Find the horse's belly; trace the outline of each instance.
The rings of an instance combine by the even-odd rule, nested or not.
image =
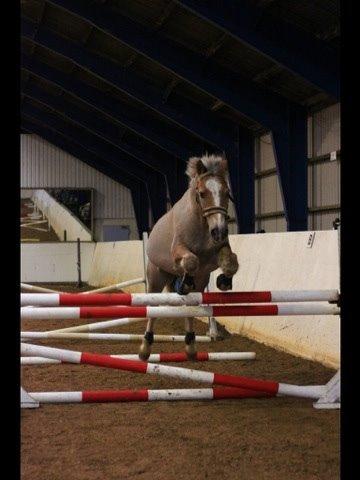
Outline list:
[[[148,257],[153,264],[165,271],[172,274],[174,272],[173,261],[171,255],[171,247],[173,239],[173,233],[170,227],[171,223],[167,217],[168,213],[156,223],[148,239],[147,252]]]

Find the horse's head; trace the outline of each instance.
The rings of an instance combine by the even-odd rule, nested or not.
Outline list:
[[[222,242],[228,237],[228,216],[227,212],[229,199],[231,198],[228,183],[228,170],[227,161],[224,156],[214,155],[206,156],[200,157],[193,157],[189,159],[186,172],[190,179],[190,188],[194,188],[195,198],[208,225],[209,231],[214,242]]]

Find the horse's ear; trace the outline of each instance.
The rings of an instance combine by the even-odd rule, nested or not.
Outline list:
[[[205,166],[199,157],[191,157],[188,162],[187,165],[186,174],[187,174],[189,178],[193,178],[198,175],[200,175],[204,173],[206,173],[207,170]]]

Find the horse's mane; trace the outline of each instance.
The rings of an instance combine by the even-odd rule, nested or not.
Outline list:
[[[191,157],[187,164],[186,173],[188,177],[192,180],[197,176],[206,173],[222,176],[226,177],[228,173],[228,168],[227,161],[225,157],[221,155],[212,154],[210,155],[207,154],[201,157]]]

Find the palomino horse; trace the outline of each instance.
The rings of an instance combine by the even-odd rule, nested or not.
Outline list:
[[[147,251],[148,258],[147,275],[149,292],[162,292],[165,287],[169,291],[175,291],[180,294],[185,294],[191,291],[203,292],[209,281],[210,273],[220,267],[223,273],[217,277],[217,287],[222,290],[232,289],[232,278],[238,269],[237,257],[231,250],[228,238],[227,211],[230,194],[228,184],[228,169],[226,160],[223,156],[207,155],[200,158],[194,157],[189,159],[186,172],[189,178],[189,188],[182,197],[154,226],[149,237]],[[151,317],[148,321],[144,338],[139,351],[139,356],[143,361],[149,357],[153,340],[153,328],[155,319]],[[195,338],[193,327],[193,318],[185,317],[186,334],[185,341],[185,350],[190,359],[196,357]]]

